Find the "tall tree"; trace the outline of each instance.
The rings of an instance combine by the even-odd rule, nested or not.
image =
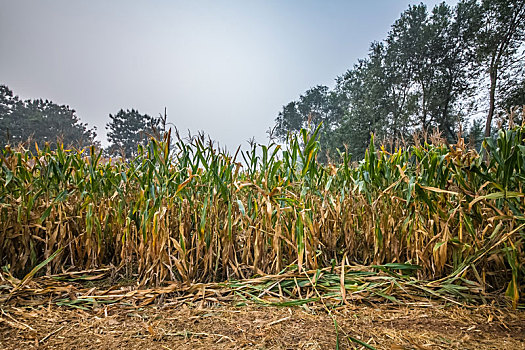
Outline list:
[[[0,85],[0,139],[2,144],[5,144],[12,140],[13,140],[13,131],[15,131],[15,136],[14,144],[19,142],[22,140],[16,140],[17,136],[16,130],[24,130],[21,126],[17,125],[21,120],[14,115],[15,112],[20,109],[22,101],[17,96],[13,95],[13,93],[8,87],[4,85]]]
[[[339,126],[344,110],[341,106],[341,96],[336,92],[331,90],[325,86],[319,85],[308,90],[295,101],[293,101],[284,106],[276,119],[276,126],[274,132],[275,136],[282,141],[285,140],[289,132],[296,132],[303,128],[313,127],[322,123],[322,127],[319,134],[319,140],[322,148],[325,152],[319,154],[319,160],[325,160],[326,154],[332,147],[332,132]]]
[[[145,144],[153,130],[158,124],[159,120],[146,114],[140,114],[138,110],[133,109],[124,111],[122,108],[116,115],[109,114],[110,122],[107,123],[106,127],[109,131],[107,135],[110,145],[108,152],[113,155],[122,155],[127,158],[131,158],[137,154],[137,148],[139,144]]]
[[[357,159],[361,157],[369,143],[371,133],[376,134],[376,140],[401,140],[407,137],[417,129],[427,131],[433,128],[439,128],[450,141],[456,137],[456,129],[462,119],[461,104],[472,92],[469,82],[474,57],[472,46],[476,29],[472,21],[472,0],[455,11],[445,4],[437,5],[429,15],[425,5],[410,6],[393,25],[386,39],[382,42],[372,44],[368,56],[337,80],[336,92],[344,96],[346,109],[340,128],[333,133],[333,137],[339,145],[344,142]]]
[[[394,24],[387,38],[386,61],[395,63],[387,65],[393,68],[402,67],[404,78],[410,94],[417,99],[417,108],[406,112],[414,113],[409,120],[415,122],[414,126],[426,131],[435,127],[439,128],[450,141],[454,139],[457,125],[461,120],[461,113],[457,104],[469,91],[469,70],[472,65],[472,58],[471,47],[473,39],[472,34],[473,30],[467,7],[455,12],[447,4],[443,3],[434,7],[429,15],[424,4],[409,7]]]
[[[424,4],[409,7],[394,24],[385,41],[372,44],[368,58],[359,62],[355,67],[338,80],[337,89],[347,97],[348,107],[343,127],[337,133],[341,140],[347,139],[354,144],[349,147],[356,156],[363,155],[369,141],[370,133],[375,133],[376,139],[398,140],[408,136],[416,129],[425,130],[436,127],[443,131],[449,140],[454,138],[457,122],[461,120],[461,114],[457,105],[468,90],[468,83],[469,53],[469,42],[466,33],[470,33],[469,22],[464,20],[464,15],[455,15],[451,8],[444,4],[435,7],[429,16]]]
[[[496,87],[500,87],[503,74],[521,76],[516,68],[525,68],[519,54],[525,52],[524,37],[525,27],[525,2],[508,0],[460,0],[454,9],[444,3],[435,6],[429,14],[424,4],[410,6],[392,26],[385,40],[372,44],[367,58],[360,60],[354,67],[338,78],[335,89],[330,90],[325,87],[310,89],[298,100],[285,106],[276,121],[280,136],[304,126],[309,117],[313,122],[322,121],[328,125],[321,132],[321,147],[339,148],[345,143],[356,158],[360,158],[369,143],[371,133],[376,134],[376,140],[400,140],[419,130],[427,132],[437,127],[449,141],[454,141],[458,128],[464,121],[474,103],[479,84],[478,78],[483,67],[489,74],[491,82],[490,93],[490,105],[486,132],[489,132],[494,109]],[[506,99],[509,103],[520,98],[522,92],[519,81],[512,89],[507,89]]]
[[[285,105],[282,110],[278,115],[275,121],[276,123],[274,133],[276,137],[282,141],[286,140],[288,132],[293,132],[298,131],[302,128],[303,124],[303,117],[298,110],[297,101],[293,101]]]
[[[370,141],[370,135],[375,134],[380,139],[387,137],[389,132],[388,119],[394,115],[398,117],[395,103],[400,102],[394,98],[394,104],[390,97],[398,92],[394,84],[393,77],[388,76],[388,72],[384,70],[384,44],[375,42],[371,47],[369,57],[360,61],[342,76],[338,78],[336,90],[344,97],[347,109],[340,127],[336,132],[337,141],[340,145],[344,144],[357,160],[362,157]]]
[[[96,134],[94,129],[89,129],[87,124],[81,122],[75,111],[68,106],[56,104],[48,100],[39,99],[22,101],[6,86],[0,86],[0,142],[5,143],[16,144],[28,141],[32,141],[29,145],[30,149],[34,149],[34,141],[41,146],[47,142],[51,148],[55,148],[57,140],[61,142],[67,147],[72,147],[83,148],[95,144],[95,140]]]
[[[467,140],[469,146],[474,149],[480,152],[482,143],[484,139],[483,128],[483,121],[479,119],[475,119],[472,123],[471,127],[464,130],[468,130],[464,136],[465,140]]]
[[[509,89],[505,91],[503,98],[500,100],[499,107],[509,112],[511,108],[516,107],[525,107],[525,77],[522,77],[521,80],[517,80],[512,82],[512,84]]]
[[[496,96],[502,72],[513,68],[517,65],[523,65],[523,57],[520,48],[522,49],[525,38],[525,1],[507,0],[482,0],[480,4],[480,19],[481,23],[478,38],[478,57],[480,65],[484,68],[489,77],[489,105],[485,128],[485,136],[490,137],[492,121],[496,105]]]

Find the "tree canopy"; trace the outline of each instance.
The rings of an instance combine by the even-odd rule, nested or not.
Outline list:
[[[287,133],[296,131],[310,122],[314,124],[322,123],[320,142],[324,151],[334,153],[338,149],[348,148],[356,160],[362,158],[369,143],[371,133],[376,135],[376,139],[392,145],[408,139],[415,132],[429,133],[437,129],[447,141],[453,142],[470,116],[485,110],[487,114],[486,125],[490,131],[492,116],[496,107],[508,108],[512,105],[525,104],[523,93],[523,80],[517,79],[524,65],[523,55],[524,49],[525,3],[508,0],[460,0],[454,8],[442,2],[429,11],[424,4],[409,6],[394,23],[383,41],[372,43],[368,55],[336,79],[334,89],[319,85],[307,91],[296,100],[284,106],[276,119],[276,134],[283,140]],[[499,103],[495,103],[497,91],[501,86],[508,86],[500,94]],[[472,126],[474,134],[479,135],[479,120]]]
[[[110,119],[106,126],[108,130],[108,140],[110,144],[107,152],[112,155],[120,155],[126,158],[130,158],[136,155],[138,145],[147,143],[149,136],[153,132],[153,128],[158,125],[159,120],[146,114],[140,114],[138,110],[132,109],[125,110],[121,109],[118,113],[109,115]]]
[[[87,124],[81,122],[75,111],[66,105],[59,105],[48,100],[39,99],[31,100],[22,100],[17,96],[5,85],[0,85],[0,143],[15,145],[30,141],[28,147],[34,149],[35,143],[41,146],[47,142],[51,148],[56,147],[57,141],[61,142],[67,147],[83,148],[94,144],[96,135],[95,128],[89,129]]]

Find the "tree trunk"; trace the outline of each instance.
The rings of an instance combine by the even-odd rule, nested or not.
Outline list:
[[[490,75],[491,85],[490,83],[489,104],[489,109],[486,122],[485,131],[485,137],[490,137],[491,131],[491,125],[495,108],[495,101],[496,79],[496,74],[495,69],[490,71]]]

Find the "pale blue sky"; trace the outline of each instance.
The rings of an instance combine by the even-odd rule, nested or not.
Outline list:
[[[92,0],[88,1],[56,0],[39,1],[0,0],[0,84],[6,84],[22,98],[44,98],[73,107],[84,122],[97,126],[98,138],[105,144],[105,127],[109,113],[115,113],[121,108],[132,108],[156,116],[167,107],[169,120],[183,132],[203,130],[231,150],[253,136],[259,142],[266,142],[265,131],[269,128],[283,105],[296,98],[308,88],[320,84],[332,86],[335,78],[350,68],[358,59],[366,56],[370,43],[384,39],[391,25],[408,6],[420,2],[407,0],[301,1],[123,1]],[[440,1],[422,1],[430,8]]]

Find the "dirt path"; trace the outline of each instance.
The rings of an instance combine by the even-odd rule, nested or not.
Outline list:
[[[0,349],[220,349],[336,349],[336,334],[333,319],[323,308],[298,308],[217,305],[206,307],[185,304],[176,306],[150,307],[138,309],[113,306],[92,311],[74,310],[52,306],[28,309],[2,307],[0,322]],[[525,349],[525,312],[510,312],[485,306],[469,310],[463,308],[423,307],[354,306],[350,305],[332,311],[339,327],[340,349],[366,349],[357,341],[362,341],[377,349]]]

